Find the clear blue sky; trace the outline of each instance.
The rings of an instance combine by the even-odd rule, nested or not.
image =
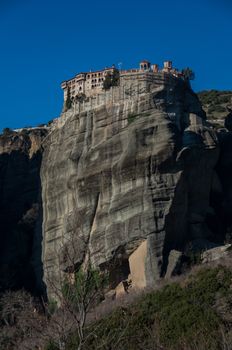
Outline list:
[[[62,93],[60,82],[69,78],[80,71],[87,71],[91,69],[98,69],[114,64],[123,63],[122,68],[136,67],[141,59],[146,59],[159,64],[170,58],[178,69],[189,66],[195,71],[196,77],[193,86],[196,91],[206,89],[232,89],[232,11],[231,0],[143,0],[120,0],[116,1],[104,0],[0,0],[0,104],[1,108],[0,129],[7,127],[14,128],[46,122],[60,114],[62,103]]]

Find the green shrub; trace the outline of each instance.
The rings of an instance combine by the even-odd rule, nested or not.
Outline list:
[[[192,80],[196,79],[195,78],[195,74],[191,68],[187,67],[187,68],[182,69],[182,73],[184,77],[187,81]]]
[[[78,272],[75,273],[75,281],[72,285],[68,282],[65,282],[62,288],[62,293],[65,300],[69,302],[75,308],[80,308],[80,304],[87,308],[86,313],[89,307],[93,306],[94,299],[98,299],[101,297],[103,289],[107,283],[107,279],[106,275],[101,275],[99,271],[89,267],[87,271],[85,271],[81,268]]]
[[[229,95],[230,96],[226,95],[222,95],[221,97],[220,95],[219,101],[220,99],[220,103],[224,103],[224,104],[232,102],[231,101],[231,96]]]
[[[226,108],[220,105],[213,105],[209,107],[208,112],[210,114],[214,113],[215,112],[222,113],[226,112]]]
[[[55,343],[54,341],[50,340],[48,344],[46,345],[44,350],[59,350],[59,348]]]
[[[104,80],[103,84],[103,88],[104,90],[108,90],[112,87],[120,85],[119,84],[120,75],[118,70],[116,68],[111,75],[111,73],[107,73],[107,74]]]
[[[6,136],[11,135],[13,132],[13,130],[7,127],[3,129],[3,135]]]
[[[157,339],[165,349],[183,349],[186,343],[189,349],[194,348],[217,350],[222,349],[221,329],[224,323],[217,313],[215,306],[215,302],[217,298],[232,298],[232,292],[230,288],[232,276],[232,272],[228,269],[223,267],[212,269],[203,269],[196,275],[190,276],[184,286],[177,283],[170,284],[158,291],[150,293],[142,297],[141,300],[131,306],[119,308],[106,317],[91,326],[91,330],[93,335],[88,338],[85,349],[92,350],[99,346],[106,350],[110,349],[131,350],[139,348],[149,349],[150,344],[154,346]],[[74,350],[77,338],[73,337],[67,349]]]
[[[65,104],[65,107],[66,111],[70,109],[71,109],[72,105],[71,94],[70,89],[68,86],[67,92],[67,96]]]
[[[224,91],[210,90],[208,91],[203,91],[198,93],[198,96],[202,104],[205,105],[209,106],[214,105],[227,104],[231,102],[232,92],[232,91]]]
[[[128,120],[128,124],[132,124],[130,123],[134,122],[135,118],[136,120],[137,114],[131,114],[133,113],[129,114],[127,120]]]

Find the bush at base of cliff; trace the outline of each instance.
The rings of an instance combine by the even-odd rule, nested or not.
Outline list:
[[[45,320],[39,310],[40,308],[40,303],[35,299],[27,292],[23,290],[17,291],[9,291],[1,295],[0,296],[0,349],[9,350],[17,349],[32,348],[33,336],[38,338],[41,334],[44,328]],[[27,347],[20,347],[25,340],[27,340]]]
[[[55,343],[56,342],[50,341],[48,341],[50,342],[46,345],[44,350],[59,350],[59,349]]]
[[[131,306],[119,308],[103,319],[92,325],[88,332],[92,333],[85,345],[84,349],[92,350],[98,347],[102,349],[123,350],[146,349],[146,350],[162,348],[168,350],[195,349],[199,350],[208,349],[215,350],[226,349],[226,339],[228,335],[228,323],[221,316],[216,307],[217,301],[223,299],[227,308],[227,312],[230,313],[230,305],[232,298],[231,284],[232,278],[232,271],[223,267],[212,269],[203,269],[196,275],[190,276],[183,284],[175,283],[166,286],[161,290],[143,296],[141,300]],[[67,346],[67,350],[75,350],[78,343],[75,333]],[[230,324],[229,329],[232,328]]]

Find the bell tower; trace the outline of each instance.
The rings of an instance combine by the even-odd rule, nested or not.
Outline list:
[[[150,71],[151,67],[151,63],[149,61],[145,60],[144,60],[140,62],[140,71]]]

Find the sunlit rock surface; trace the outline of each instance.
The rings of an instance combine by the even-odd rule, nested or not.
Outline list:
[[[73,110],[63,115],[63,126],[55,128],[45,141],[41,172],[43,212],[43,249],[44,277],[49,292],[54,281],[59,282],[60,271],[70,272],[70,261],[77,267],[90,255],[92,263],[100,268],[109,270],[113,288],[130,277],[134,286],[142,287],[153,284],[167,273],[171,275],[177,264],[186,242],[201,238],[207,239],[212,234],[206,223],[206,217],[211,210],[210,197],[214,180],[218,178],[214,169],[218,159],[219,152],[217,138],[214,131],[205,121],[205,115],[196,96],[186,83],[177,79],[165,83],[160,87],[122,101],[79,113]]]

